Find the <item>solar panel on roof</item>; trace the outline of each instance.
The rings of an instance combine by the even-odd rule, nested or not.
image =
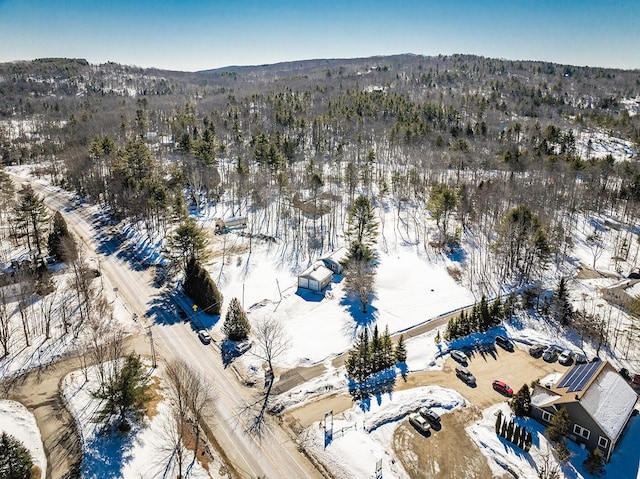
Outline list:
[[[583,390],[587,383],[591,380],[595,373],[600,367],[600,363],[596,362],[594,363],[590,363],[586,365],[589,366],[585,369],[584,373],[574,385],[569,388],[568,392],[572,392],[579,391]]]
[[[581,391],[593,376],[600,366],[599,361],[594,363],[588,363],[574,366],[570,372],[566,375],[556,387],[567,387],[569,392]]]

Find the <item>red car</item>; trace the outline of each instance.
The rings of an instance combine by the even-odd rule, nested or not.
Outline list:
[[[501,381],[495,380],[492,384],[493,388],[497,391],[506,396],[511,397],[513,394],[513,389],[511,388],[505,383]]]

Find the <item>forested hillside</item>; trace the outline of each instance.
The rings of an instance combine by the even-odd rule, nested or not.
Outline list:
[[[0,149],[3,164],[38,163],[39,174],[95,203],[104,204],[115,218],[131,218],[164,235],[186,217],[187,207],[218,208],[219,215],[251,215],[250,232],[283,239],[299,264],[339,245],[349,205],[358,194],[397,209],[397,229],[424,251],[465,256],[463,276],[474,291],[494,296],[504,285],[532,285],[551,267],[563,273],[579,217],[598,218],[590,242],[596,254],[604,221],[617,225],[615,268],[626,274],[636,265],[638,234],[634,225],[640,198],[640,168],[636,160],[640,139],[640,72],[569,66],[540,62],[509,61],[462,55],[429,57],[404,55],[345,60],[318,60],[252,67],[235,67],[192,73],[147,70],[115,64],[91,65],[84,60],[50,59],[0,65]]]

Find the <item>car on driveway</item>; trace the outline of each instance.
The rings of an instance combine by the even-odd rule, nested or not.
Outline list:
[[[543,360],[550,363],[556,361],[558,357],[558,351],[556,347],[554,346],[548,346],[544,351],[542,356]]]
[[[419,414],[430,422],[431,424],[438,425],[440,424],[441,420],[440,416],[434,411],[432,409],[425,407],[421,407],[418,411]]]
[[[588,361],[587,356],[581,353],[575,353],[574,356],[574,360],[576,364],[586,364]]]
[[[431,427],[429,422],[422,415],[418,413],[411,413],[408,417],[410,423],[417,429],[421,432],[425,433],[429,431]]]
[[[204,330],[199,330],[197,334],[199,338],[203,344],[210,344],[211,340],[211,337],[207,331],[203,329]]]
[[[513,389],[503,382],[498,380],[494,380],[492,384],[493,389],[506,396],[511,397],[513,394]]]
[[[467,355],[464,352],[456,350],[454,350],[450,352],[452,359],[459,363],[467,363],[468,359]]]
[[[569,350],[566,350],[562,351],[558,358],[558,362],[563,365],[570,365],[573,361],[573,355],[571,351]]]
[[[466,383],[471,386],[476,386],[476,379],[474,375],[466,368],[462,366],[456,366],[455,370],[456,372],[456,376],[462,380]]]
[[[542,356],[544,349],[545,348],[541,345],[534,345],[529,348],[529,354],[533,357],[538,358]]]
[[[496,336],[495,341],[495,343],[504,349],[511,352],[514,351],[514,346],[512,342],[510,340],[503,336]]]

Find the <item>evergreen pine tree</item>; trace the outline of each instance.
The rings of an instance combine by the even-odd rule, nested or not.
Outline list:
[[[559,280],[558,288],[554,291],[554,295],[552,301],[552,309],[555,319],[561,324],[567,326],[573,317],[573,308],[569,296],[566,279],[563,277]]]
[[[398,362],[402,363],[406,362],[407,355],[406,346],[404,340],[403,335],[401,335],[395,348],[394,355],[395,353],[395,358],[396,362]]]
[[[441,343],[442,339],[440,334],[440,330],[437,330],[436,337],[435,335],[434,341],[437,346],[439,346]]]
[[[516,416],[520,417],[528,415],[530,411],[531,404],[531,400],[529,388],[525,383],[512,398],[509,403],[512,410]]]
[[[489,312],[490,318],[490,326],[500,324],[504,318],[504,311],[501,298],[499,297],[492,302]]]
[[[489,329],[491,325],[492,321],[486,296],[483,295],[480,302],[479,311],[478,331],[483,332]]]
[[[527,453],[529,451],[532,445],[533,438],[530,430],[527,430],[527,432],[525,440],[525,445],[524,449]]]
[[[506,439],[507,437],[507,429],[508,423],[505,418],[502,424],[501,429],[500,435],[504,438]]]
[[[219,315],[223,300],[222,296],[209,274],[199,263],[193,256],[188,262],[187,265],[183,287],[185,294],[190,297],[199,308],[205,312],[212,315]]]
[[[33,466],[33,462],[28,449],[19,440],[3,431],[0,437],[0,477],[4,479],[27,479],[31,477],[31,470]]]
[[[524,449],[526,438],[528,430],[527,429],[523,427],[522,429],[521,427],[521,431],[518,443],[518,446],[522,449]]]
[[[67,262],[75,260],[77,256],[77,249],[70,232],[69,231],[66,222],[60,212],[56,211],[53,217],[52,227],[48,237],[48,247],[49,255],[58,261]]]
[[[383,334],[381,339],[382,349],[383,369],[389,368],[395,363],[395,359],[393,343],[390,335],[388,325],[386,325],[384,334]]]
[[[223,326],[223,332],[228,339],[234,341],[239,341],[247,338],[250,332],[251,327],[246,314],[242,308],[238,299],[234,297],[229,304]]]
[[[102,407],[97,413],[94,420],[98,422],[108,421],[113,416],[118,416],[118,429],[125,432],[130,430],[128,415],[138,420],[142,415],[146,403],[149,399],[148,390],[148,375],[138,355],[132,353],[126,357],[122,366],[107,382],[102,389],[94,393],[94,397],[104,400]]]
[[[520,441],[521,429],[518,423],[514,425],[513,435],[511,441],[513,443],[517,445],[519,442]]]
[[[568,413],[565,408],[561,408],[552,418],[549,425],[546,430],[546,432],[549,438],[553,443],[557,443],[563,440],[567,436],[569,429],[570,425],[570,421]]]
[[[377,325],[377,323],[374,327],[373,335],[371,339],[370,347],[371,351],[371,372],[374,373],[381,371],[383,369],[382,364],[383,364],[382,353],[382,344]]]
[[[510,420],[507,426],[506,437],[507,440],[511,442],[512,440],[514,429],[514,424],[513,420]]]
[[[590,452],[586,459],[583,462],[584,467],[590,474],[599,475],[604,471],[604,457],[602,452],[599,448],[595,448],[594,450]]]
[[[497,434],[501,434],[500,433],[502,422],[502,413],[500,409],[496,417],[495,430]]]

